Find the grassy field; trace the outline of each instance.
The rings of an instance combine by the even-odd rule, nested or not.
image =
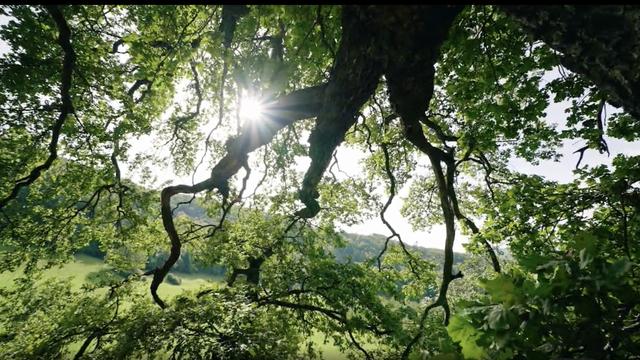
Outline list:
[[[77,255],[75,261],[66,264],[61,267],[54,267],[44,272],[43,276],[43,280],[52,279],[61,279],[70,278],[73,287],[77,289],[81,287],[86,281],[87,274],[104,269],[109,268],[102,260],[85,255]],[[13,280],[23,273],[20,271],[15,272],[0,272],[0,287],[6,287],[11,288],[13,285]]]
[[[76,255],[74,262],[67,263],[60,267],[54,267],[44,272],[43,277],[43,281],[50,279],[63,279],[67,278],[71,280],[72,287],[79,289],[83,284],[87,283],[87,274],[109,268],[109,266],[100,259],[85,255]],[[174,285],[164,282],[158,291],[161,296],[172,297],[185,290],[197,289],[203,285],[210,284],[219,284],[223,278],[211,276],[206,274],[188,274],[187,273],[175,273],[182,281],[182,285]],[[0,275],[0,287],[12,287],[12,280],[19,276],[22,272],[2,272]],[[150,276],[145,282],[150,284]]]
[[[79,289],[83,284],[87,283],[87,274],[105,269],[109,267],[100,259],[85,255],[76,255],[74,262],[67,263],[60,267],[55,267],[48,270],[44,273],[42,281],[49,279],[62,279],[69,278],[73,287]],[[175,273],[182,280],[181,285],[172,285],[165,282],[159,287],[158,292],[161,297],[166,298],[170,298],[175,296],[186,290],[192,290],[197,289],[205,285],[215,286],[221,284],[223,280],[221,277],[216,277],[205,274],[197,274]],[[324,343],[324,334],[317,333],[310,339],[317,344],[317,349],[322,351],[323,357],[328,360],[339,360],[346,359],[346,355],[340,352],[338,348],[330,342]],[[13,280],[20,275],[21,271],[16,272],[4,272],[0,273],[0,287],[13,287]],[[150,282],[150,278],[146,280],[147,288]]]

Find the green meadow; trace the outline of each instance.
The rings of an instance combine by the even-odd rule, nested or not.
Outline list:
[[[90,256],[82,254],[77,254],[73,262],[67,263],[61,266],[53,267],[44,272],[41,281],[46,281],[50,279],[69,279],[73,288],[80,289],[82,285],[88,283],[87,276],[92,273],[109,268],[109,265],[105,264],[103,260]],[[175,272],[173,274],[181,279],[181,285],[175,285],[164,282],[157,292],[164,298],[172,298],[187,290],[196,290],[205,286],[218,286],[222,285],[224,280],[222,277],[218,277],[203,273],[188,274],[186,273]],[[347,358],[345,354],[341,353],[339,349],[331,343],[331,339],[325,342],[325,336],[320,333],[316,333],[310,339],[317,345],[316,348],[322,352],[324,358],[330,360],[334,359],[339,360]],[[4,272],[0,273],[0,288],[11,288],[13,285],[13,280],[21,275],[23,271],[9,272]],[[144,282],[146,288],[150,283],[150,276]],[[80,347],[79,343],[71,346],[72,349],[75,346]],[[149,292],[149,299],[151,302],[151,296]]]

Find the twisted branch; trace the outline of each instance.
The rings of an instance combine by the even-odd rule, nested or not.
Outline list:
[[[57,147],[63,124],[68,116],[74,112],[70,91],[72,84],[72,76],[75,65],[76,55],[71,44],[71,31],[59,7],[57,6],[45,6],[47,11],[53,19],[58,29],[59,36],[57,42],[64,52],[61,79],[60,94],[62,103],[59,116],[52,128],[52,137],[48,147],[49,155],[45,162],[37,166],[26,176],[15,181],[14,186],[9,195],[0,200],[0,210],[4,208],[11,200],[15,199],[20,189],[31,184],[39,178],[43,172],[49,169],[58,156]]]
[[[191,194],[217,189],[225,200],[228,196],[229,191],[228,180],[245,164],[249,153],[261,146],[269,143],[278,131],[296,121],[316,116],[320,108],[319,99],[322,99],[325,89],[325,84],[303,89],[282,97],[268,106],[265,111],[265,121],[258,124],[251,122],[246,123],[241,134],[237,137],[229,140],[226,145],[227,153],[214,167],[209,178],[193,185],[177,185],[164,188],[161,193],[161,210],[163,225],[171,242],[170,255],[162,266],[151,271],[154,275],[150,289],[155,302],[164,309],[166,305],[157,293],[157,289],[171,268],[177,261],[180,255],[182,244],[174,223],[170,201],[173,196],[180,193]]]

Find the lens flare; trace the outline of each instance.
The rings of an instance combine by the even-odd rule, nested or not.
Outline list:
[[[241,101],[240,110],[240,118],[251,121],[256,121],[262,119],[264,115],[264,105],[258,98],[251,96],[244,96]]]

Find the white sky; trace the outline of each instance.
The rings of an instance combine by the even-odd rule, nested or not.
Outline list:
[[[562,148],[557,151],[562,155],[560,161],[546,160],[535,166],[522,159],[514,157],[508,161],[510,169],[529,174],[535,174],[543,176],[550,180],[562,182],[569,182],[574,178],[573,172],[579,155],[572,153],[585,144],[583,140],[564,141]],[[400,213],[403,201],[408,194],[410,181],[398,191],[398,195],[387,211],[386,218],[407,243],[434,248],[444,248],[445,231],[443,224],[434,226],[428,231],[415,231],[405,218]],[[582,161],[581,167],[587,166],[591,167],[602,164],[611,164],[613,158],[618,154],[635,155],[640,154],[640,142],[630,143],[623,140],[610,138],[605,136],[611,153],[610,157],[595,150],[587,150]],[[343,145],[338,148],[337,157],[340,168],[346,175],[342,174],[338,171],[333,171],[339,179],[362,174],[361,162],[368,154],[353,148]],[[378,217],[358,224],[350,226],[343,225],[338,226],[345,231],[364,234],[370,234],[374,233],[386,235],[391,234]],[[551,124],[555,124],[559,130],[563,129],[567,114],[563,111],[570,106],[569,102],[551,103],[546,112],[546,121]],[[156,168],[154,172],[160,182],[167,181],[174,183],[191,183],[190,176],[177,177],[172,172],[169,166],[163,170]],[[309,157],[298,157],[295,170],[303,174],[309,166],[310,161]],[[152,141],[150,136],[135,143],[135,151],[142,151],[151,147]],[[210,169],[206,166],[201,166],[195,178],[196,182],[200,181],[208,177]],[[458,231],[454,249],[461,252],[465,250],[461,245],[468,240]],[[254,171],[248,183],[248,193],[254,188],[262,174]],[[417,175],[429,175],[430,170],[429,166],[420,166],[416,171]],[[549,81],[559,76],[558,72],[552,71],[544,77],[543,82]],[[607,105],[606,115],[610,115],[617,110]],[[307,140],[309,134],[302,134],[303,141]],[[209,128],[200,129],[206,132]],[[422,163],[427,163],[425,157]]]
[[[535,166],[522,159],[513,157],[508,163],[510,168],[524,173],[541,175],[551,180],[562,182],[570,182],[573,178],[573,173],[578,157],[573,152],[585,143],[581,140],[566,141],[558,152],[564,156],[557,162],[551,160],[541,161],[539,165]],[[444,226],[440,225],[433,226],[430,231],[414,231],[409,223],[400,215],[403,200],[408,194],[410,181],[399,192],[394,201],[387,211],[387,219],[401,236],[405,242],[431,248],[443,248],[445,235]],[[628,155],[635,155],[640,154],[640,144],[605,137],[608,143],[611,155],[601,154],[594,150],[587,150],[581,164],[581,168],[585,165],[592,166],[603,164],[610,164],[616,154],[621,153]],[[359,175],[362,171],[361,160],[365,158],[367,154],[358,150],[343,145],[338,148],[337,157],[341,170],[350,176]],[[364,234],[378,233],[389,236],[389,232],[379,218],[375,218],[353,226],[339,226],[345,231]],[[159,183],[169,181],[174,184],[181,183],[191,183],[191,176],[176,176],[166,163],[164,168],[154,167],[154,174],[158,179]],[[570,103],[551,104],[547,110],[546,122],[558,124],[559,129],[566,119],[564,110]],[[131,141],[134,146],[133,152],[145,152],[152,148],[161,153],[163,152],[153,145],[156,143],[149,135],[137,141]],[[306,157],[298,157],[295,171],[303,173],[307,170],[310,160]],[[247,193],[251,193],[257,182],[262,175],[254,170],[248,184]],[[195,177],[196,182],[203,180],[208,176],[210,168],[202,165]],[[456,238],[455,251],[464,252],[462,245],[467,240],[459,231]],[[417,169],[417,173],[421,175],[428,175],[429,168],[423,166]],[[347,176],[337,171],[333,171],[339,179]],[[607,105],[607,113],[610,114],[615,110]],[[305,134],[301,137],[306,141],[309,134]],[[549,73],[548,79],[553,78],[554,74]]]
[[[549,179],[564,182],[571,181],[578,155],[572,153],[584,144],[580,141],[565,142],[560,152],[563,156],[559,162],[550,161],[541,161],[539,166],[534,166],[521,159],[514,158],[509,161],[510,168],[524,173],[542,175]],[[403,199],[408,194],[408,183],[400,192],[387,212],[387,219],[407,243],[434,248],[444,248],[444,226],[434,226],[430,232],[414,231],[411,226],[400,214]],[[636,155],[640,154],[640,142],[630,143],[622,140],[606,138],[611,153],[610,157],[592,150],[586,152],[581,165],[595,166],[601,164],[610,164],[616,154]],[[341,170],[349,174],[357,174],[361,171],[360,160],[364,158],[366,154],[344,146],[338,148],[337,157]],[[386,235],[390,234],[387,229],[377,217],[357,225],[340,227],[345,231],[366,234],[376,233]],[[152,171],[160,183],[167,181],[174,183],[191,183],[191,176],[178,177],[173,172],[168,164],[154,164]],[[131,141],[133,146],[132,153],[149,152],[167,152],[158,146],[158,140],[150,136],[144,136],[139,139]],[[551,104],[546,111],[548,123],[564,124],[566,117],[564,110],[568,104]],[[210,170],[204,163],[195,177],[196,183],[206,178]],[[309,163],[309,158],[300,158],[296,169],[301,172],[305,171]],[[464,237],[458,232],[455,251],[464,251],[462,245],[465,241]],[[248,185],[248,190],[252,190],[261,175],[253,173]],[[135,169],[123,169],[124,176],[138,177]],[[0,38],[0,56],[8,51],[7,44]],[[0,15],[0,25],[6,24],[10,18]],[[546,81],[558,75],[550,73]],[[612,110],[609,106],[607,113],[611,114]],[[422,167],[419,171],[430,171]],[[338,171],[336,175],[340,176]]]

